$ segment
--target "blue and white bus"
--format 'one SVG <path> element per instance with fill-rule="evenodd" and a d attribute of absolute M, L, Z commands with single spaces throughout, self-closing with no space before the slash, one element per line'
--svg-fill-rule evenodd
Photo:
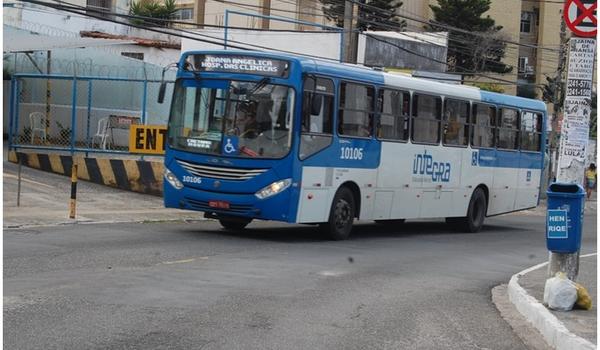
<path fill-rule="evenodd" d="M 445 218 L 447 222 L 470 232 L 480 231 L 485 217 L 531 208 L 537 205 L 543 164 L 546 106 L 540 101 L 481 91 L 477 88 L 442 83 L 372 70 L 367 68 L 287 55 L 244 51 L 185 52 L 180 59 L 170 115 L 165 160 L 164 202 L 166 207 L 203 211 L 206 217 L 218 219 L 225 229 L 242 229 L 254 219 L 281 221 L 291 223 L 319 224 L 331 240 L 348 238 L 355 219 L 398 224 L 406 219 Z"/>

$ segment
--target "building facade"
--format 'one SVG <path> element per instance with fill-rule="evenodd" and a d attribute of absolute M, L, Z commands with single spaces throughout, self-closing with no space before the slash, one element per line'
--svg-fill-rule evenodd
<path fill-rule="evenodd" d="M 489 15 L 497 24 L 503 27 L 501 31 L 503 38 L 512 42 L 507 45 L 503 62 L 513 68 L 512 72 L 504 75 L 491 75 L 498 78 L 521 84 L 519 88 L 514 85 L 501 84 L 506 94 L 517 94 L 528 97 L 539 98 L 541 94 L 540 85 L 546 83 L 546 76 L 555 77 L 558 65 L 560 41 L 560 27 L 562 19 L 562 10 L 563 4 L 559 1 L 529 0 L 492 0 L 490 10 L 483 15 Z M 433 19 L 433 14 L 429 6 L 437 4 L 437 0 L 404 0 L 403 5 L 400 12 L 406 16 L 426 20 Z M 408 20 L 408 27 L 424 27 L 422 22 Z M 480 81 L 486 81 L 482 77 Z"/>
<path fill-rule="evenodd" d="M 323 13 L 322 9 L 317 0 L 245 0 L 241 1 L 201 0 L 177 0 L 178 11 L 176 15 L 177 19 L 199 25 L 205 24 L 221 26 L 225 25 L 226 18 L 225 14 L 226 10 L 241 12 L 248 14 L 256 14 L 264 16 L 284 17 L 295 20 L 326 25 L 331 25 Z M 310 26 L 245 15 L 237 14 L 231 14 L 228 20 L 229 26 L 257 29 L 278 29 L 309 30 L 315 28 Z"/>

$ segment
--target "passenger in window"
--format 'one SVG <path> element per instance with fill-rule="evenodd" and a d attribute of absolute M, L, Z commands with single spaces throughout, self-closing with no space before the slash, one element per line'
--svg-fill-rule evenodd
<path fill-rule="evenodd" d="M 357 136 L 362 137 L 370 137 L 371 135 L 370 126 L 360 125 L 358 127 L 358 132 Z"/>
<path fill-rule="evenodd" d="M 446 109 L 446 113 L 445 117 L 447 124 L 444 131 L 446 138 L 446 143 L 457 143 L 459 134 L 461 128 L 461 124 L 459 122 L 459 116 L 453 105 L 449 105 Z"/>
<path fill-rule="evenodd" d="M 242 136 L 246 138 L 256 138 L 258 135 L 258 131 L 259 127 L 258 123 L 254 114 L 246 114 L 246 115 L 242 121 L 242 128 L 240 136 Z"/>
<path fill-rule="evenodd" d="M 251 103 L 243 103 L 236 109 L 236 133 L 243 137 L 250 138 L 254 138 L 258 135 L 259 125 L 256 118 L 255 104 Z"/>

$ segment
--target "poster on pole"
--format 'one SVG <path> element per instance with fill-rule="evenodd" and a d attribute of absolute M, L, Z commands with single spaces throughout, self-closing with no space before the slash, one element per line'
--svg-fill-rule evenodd
<path fill-rule="evenodd" d="M 582 183 L 586 163 L 587 149 L 589 138 L 589 128 L 591 109 L 592 83 L 596 43 L 595 39 L 583 38 L 571 38 L 569 44 L 569 54 L 566 90 L 564 105 L 564 116 L 562 124 L 558 166 L 557 180 L 561 182 Z"/>

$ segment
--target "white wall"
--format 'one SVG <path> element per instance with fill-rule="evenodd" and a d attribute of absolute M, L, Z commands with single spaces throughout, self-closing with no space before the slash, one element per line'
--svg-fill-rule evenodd
<path fill-rule="evenodd" d="M 274 51 L 280 50 L 289 51 L 294 53 L 321 57 L 339 60 L 340 56 L 340 45 L 341 35 L 335 32 L 329 33 L 298 33 L 282 32 L 248 31 L 230 30 L 228 33 L 228 43 L 231 45 L 242 46 L 250 49 Z M 193 50 L 200 50 L 223 49 L 223 45 L 218 45 L 182 38 L 182 52 Z M 224 36 L 223 31 L 206 30 L 204 31 L 198 31 L 198 38 L 222 43 Z M 211 38 L 201 37 L 200 34 L 204 34 L 213 37 Z M 266 48 L 258 48 L 247 44 L 253 44 Z M 235 48 L 229 48 L 233 50 L 238 50 Z"/>

